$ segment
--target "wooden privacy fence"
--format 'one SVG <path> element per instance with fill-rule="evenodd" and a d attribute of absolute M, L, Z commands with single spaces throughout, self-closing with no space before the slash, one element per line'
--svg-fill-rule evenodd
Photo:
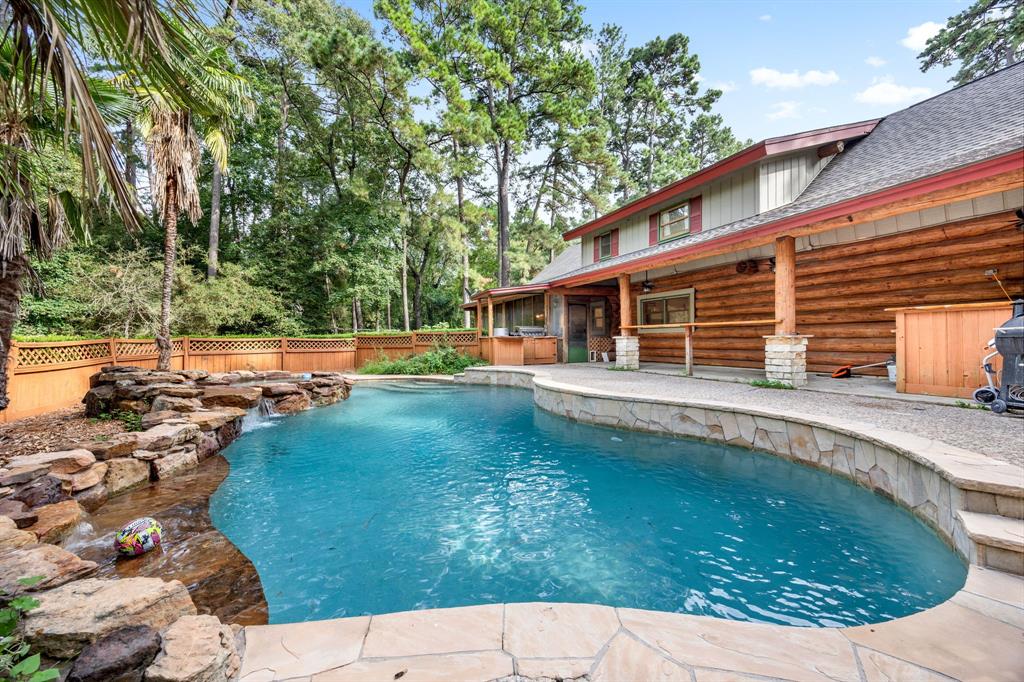
<path fill-rule="evenodd" d="M 450 345 L 467 354 L 480 358 L 480 339 L 477 331 L 457 332 L 432 331 L 336 338 L 208 338 L 186 337 L 172 339 L 172 369 L 201 369 L 213 372 L 241 370 L 283 370 L 295 372 L 324 371 L 353 371 L 381 355 L 393 358 L 426 352 L 437 345 Z M 9 362 L 8 390 L 10 401 L 8 408 L 0 413 L 0 423 L 78 404 L 89 388 L 89 377 L 106 364 L 126 364 L 149 368 L 156 368 L 158 353 L 154 339 L 109 339 L 55 342 L 13 342 Z"/>

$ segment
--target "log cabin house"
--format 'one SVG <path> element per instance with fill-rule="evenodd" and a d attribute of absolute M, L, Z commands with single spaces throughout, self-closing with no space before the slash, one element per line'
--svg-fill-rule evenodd
<path fill-rule="evenodd" d="M 468 304 L 486 335 L 483 354 L 495 365 L 595 361 L 608 352 L 627 368 L 639 361 L 766 369 L 769 377 L 800 385 L 808 372 L 825 372 L 842 365 L 884 362 L 897 353 L 896 319 L 905 307 L 988 304 L 1001 306 L 1024 289 L 1024 64 L 1017 64 L 884 117 L 768 139 L 564 233 L 570 245 L 528 284 L 477 292 Z M 536 336 L 495 336 L 518 329 Z M 968 357 L 981 359 L 981 348 L 971 348 Z"/>

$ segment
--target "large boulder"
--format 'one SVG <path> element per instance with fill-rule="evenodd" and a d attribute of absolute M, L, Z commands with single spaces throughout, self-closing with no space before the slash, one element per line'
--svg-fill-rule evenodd
<path fill-rule="evenodd" d="M 145 671 L 160 650 L 161 640 L 158 632 L 152 628 L 144 625 L 134 625 L 120 628 L 106 635 L 84 649 L 75 662 L 67 678 L 67 682 L 142 682 Z"/>
<path fill-rule="evenodd" d="M 104 480 L 104 484 L 108 491 L 109 496 L 116 495 L 128 490 L 148 483 L 150 479 L 150 466 L 147 462 L 130 457 L 109 460 L 107 472 Z"/>
<path fill-rule="evenodd" d="M 133 451 L 138 448 L 138 433 L 132 432 L 125 432 L 111 435 L 80 443 L 78 447 L 91 451 L 96 459 L 101 461 L 121 457 L 130 456 Z"/>
<path fill-rule="evenodd" d="M 40 542 L 57 543 L 64 539 L 84 519 L 86 512 L 78 502 L 72 499 L 40 507 L 36 511 L 38 519 L 28 530 L 35 534 Z"/>
<path fill-rule="evenodd" d="M 14 520 L 6 516 L 0 516 L 0 550 L 17 548 L 32 545 L 37 542 L 37 538 L 33 532 L 22 530 L 18 528 Z"/>
<path fill-rule="evenodd" d="M 109 490 L 103 483 L 99 483 L 79 492 L 74 493 L 72 497 L 89 513 L 93 513 L 105 504 L 109 498 Z M 102 466 L 107 467 L 106 462 Z"/>
<path fill-rule="evenodd" d="M 160 411 L 152 411 L 143 415 L 141 422 L 141 429 L 147 430 L 168 420 L 181 418 L 183 414 L 179 412 L 171 410 L 162 410 Z"/>
<path fill-rule="evenodd" d="M 200 430 L 197 425 L 189 423 L 162 423 L 138 434 L 138 449 L 154 451 L 164 450 L 199 439 Z"/>
<path fill-rule="evenodd" d="M 214 431 L 229 423 L 246 415 L 246 409 L 224 406 L 211 410 L 195 411 L 182 415 L 186 420 L 199 426 L 203 432 Z"/>
<path fill-rule="evenodd" d="M 192 444 L 169 450 L 161 457 L 152 461 L 152 470 L 156 479 L 163 479 L 169 477 L 180 471 L 191 469 L 199 465 L 198 452 L 196 446 Z"/>
<path fill-rule="evenodd" d="M 0 516 L 4 516 L 14 522 L 17 528 L 22 529 L 34 524 L 38 518 L 37 514 L 29 509 L 28 505 L 18 500 L 12 499 L 0 500 Z"/>
<path fill-rule="evenodd" d="M 74 554 L 55 545 L 47 544 L 34 544 L 16 548 L 12 548 L 0 551 L 0 589 L 7 597 L 26 592 L 34 592 L 54 588 L 69 582 L 83 578 L 95 572 L 98 566 L 95 562 L 82 560 Z M 26 577 L 39 577 L 43 579 L 31 585 L 22 585 L 18 580 Z"/>
<path fill-rule="evenodd" d="M 8 465 L 11 469 L 32 466 L 46 466 L 51 474 L 68 474 L 80 471 L 92 465 L 97 460 L 91 451 L 83 449 L 73 449 L 73 450 L 39 453 L 31 455 L 22 455 L 11 458 Z"/>
<path fill-rule="evenodd" d="M 162 394 L 154 398 L 151 408 L 154 411 L 160 412 L 165 411 L 172 411 L 185 413 L 192 412 L 202 408 L 202 404 L 199 399 L 192 397 L 180 397 Z"/>
<path fill-rule="evenodd" d="M 205 387 L 201 398 L 203 406 L 210 408 L 225 406 L 245 409 L 257 405 L 262 396 L 262 391 L 259 387 L 251 386 L 220 386 L 215 385 Z"/>
<path fill-rule="evenodd" d="M 172 397 L 187 398 L 195 398 L 202 395 L 202 389 L 190 384 L 152 384 L 149 387 L 153 395 L 160 395 Z"/>
<path fill-rule="evenodd" d="M 270 383 L 261 385 L 263 395 L 267 397 L 275 398 L 287 395 L 301 393 L 301 389 L 294 383 Z"/>
<path fill-rule="evenodd" d="M 49 467 L 44 464 L 30 464 L 16 467 L 5 470 L 0 475 L 0 487 L 5 487 L 24 484 L 48 473 Z"/>
<path fill-rule="evenodd" d="M 199 382 L 206 385 L 230 385 L 238 382 L 242 379 L 239 374 L 231 372 L 222 372 L 218 373 L 211 373 L 205 378 Z"/>
<path fill-rule="evenodd" d="M 115 580 L 106 580 L 91 578 L 72 582 L 37 595 L 39 606 L 27 613 L 22 624 L 23 631 L 30 644 L 45 655 L 56 658 L 67 659 L 75 656 L 86 646 L 116 630 L 129 625 L 145 625 L 159 631 L 169 626 L 181 617 L 196 614 L 196 609 L 184 585 L 177 580 L 165 581 L 159 578 L 134 577 Z"/>
<path fill-rule="evenodd" d="M 69 495 L 64 490 L 62 482 L 53 476 L 47 475 L 36 479 L 16 490 L 10 497 L 15 500 L 23 502 L 28 508 L 33 509 L 70 499 Z"/>
<path fill-rule="evenodd" d="M 65 490 L 74 493 L 82 491 L 97 485 L 102 481 L 107 470 L 107 466 L 106 462 L 96 462 L 89 467 L 73 473 L 57 473 L 51 472 L 51 475 L 64 483 Z"/>
<path fill-rule="evenodd" d="M 125 385 L 130 383 L 143 384 L 172 383 L 183 383 L 187 380 L 177 372 L 149 370 L 144 369 L 136 371 L 101 372 L 95 380 L 97 384 L 108 384 L 115 383 L 121 385 Z"/>
<path fill-rule="evenodd" d="M 301 392 L 300 393 L 292 394 L 276 400 L 275 405 L 276 411 L 281 414 L 290 414 L 308 409 L 312 406 L 312 402 L 308 394 Z"/>
<path fill-rule="evenodd" d="M 191 370 L 178 370 L 174 372 L 189 381 L 199 381 L 209 377 L 209 371 L 198 369 L 193 369 Z"/>
<path fill-rule="evenodd" d="M 90 389 L 84 396 L 82 401 L 85 406 L 86 416 L 94 418 L 98 417 L 102 414 L 110 412 L 114 398 L 114 387 L 109 384 L 102 384 Z"/>
<path fill-rule="evenodd" d="M 226 682 L 236 676 L 240 667 L 240 657 L 236 647 L 234 634 L 230 626 L 222 624 L 217 617 L 210 615 L 184 616 L 162 633 L 161 651 L 145 673 L 146 682 Z"/>

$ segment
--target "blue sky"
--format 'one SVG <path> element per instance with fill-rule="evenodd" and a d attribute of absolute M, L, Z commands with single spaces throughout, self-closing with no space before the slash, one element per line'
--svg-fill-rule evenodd
<path fill-rule="evenodd" d="M 680 32 L 689 35 L 692 49 L 701 58 L 703 78 L 707 84 L 727 90 L 715 107 L 740 138 L 763 138 L 884 115 L 952 87 L 948 80 L 955 69 L 935 69 L 922 75 L 916 57 L 924 40 L 954 14 L 966 7 L 965 3 L 946 0 L 841 2 L 830 0 L 784 2 L 688 0 L 584 0 L 587 21 L 596 29 L 606 22 L 623 26 L 630 46 L 639 45 L 656 36 Z M 372 17 L 372 0 L 358 0 L 346 3 L 365 16 Z"/>

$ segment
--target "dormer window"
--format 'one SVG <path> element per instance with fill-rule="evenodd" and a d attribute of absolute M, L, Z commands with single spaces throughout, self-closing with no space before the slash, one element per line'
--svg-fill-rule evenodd
<path fill-rule="evenodd" d="M 603 260 L 612 256 L 612 236 L 610 232 L 597 237 L 598 243 L 598 249 L 599 259 Z"/>
<path fill-rule="evenodd" d="M 661 212 L 659 218 L 659 241 L 665 241 L 674 239 L 689 234 L 690 230 L 690 201 L 684 203 L 673 207 Z"/>

